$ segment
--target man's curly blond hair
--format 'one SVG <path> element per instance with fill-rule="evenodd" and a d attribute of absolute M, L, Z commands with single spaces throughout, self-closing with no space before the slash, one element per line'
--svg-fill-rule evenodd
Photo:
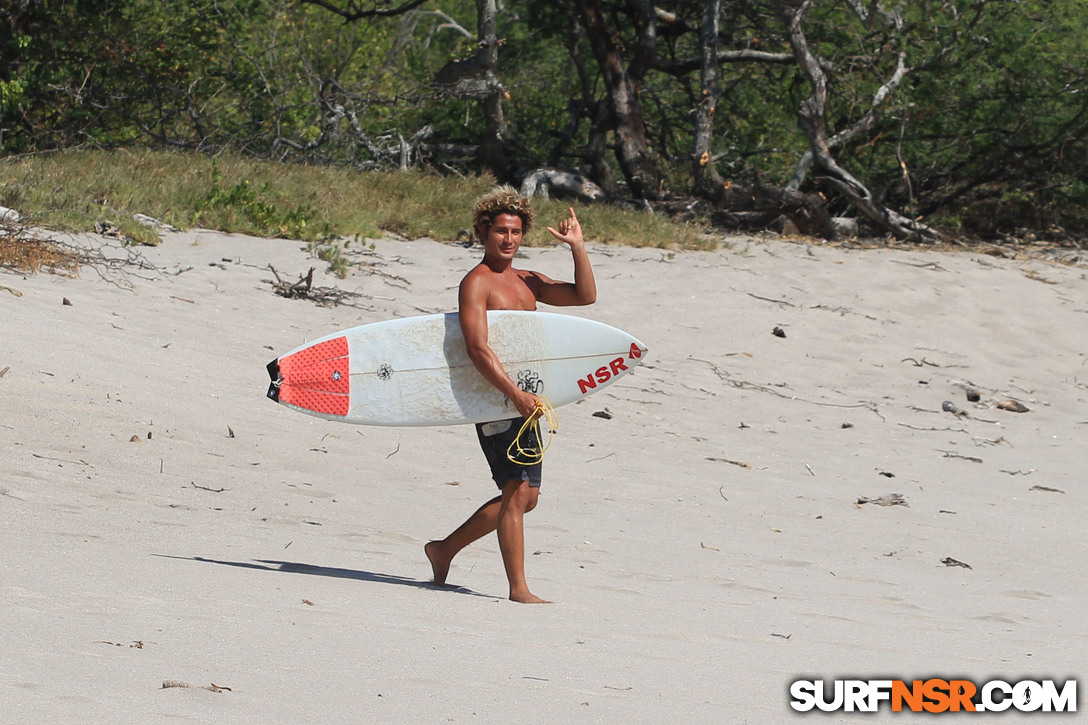
<path fill-rule="evenodd" d="M 530 200 L 522 196 L 514 189 L 506 184 L 493 189 L 487 194 L 477 199 L 474 210 L 473 229 L 478 235 L 482 236 L 480 230 L 487 231 L 499 214 L 512 214 L 521 218 L 523 235 L 527 235 L 532 226 L 535 216 L 530 204 Z"/>

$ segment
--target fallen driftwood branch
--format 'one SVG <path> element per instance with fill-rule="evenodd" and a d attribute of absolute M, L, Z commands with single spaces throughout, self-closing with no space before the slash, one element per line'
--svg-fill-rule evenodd
<path fill-rule="evenodd" d="M 214 682 L 208 685 L 193 685 L 186 682 L 175 680 L 165 680 L 162 685 L 162 689 L 178 688 L 189 689 L 202 689 L 217 693 L 234 691 L 229 687 L 216 685 Z"/>
<path fill-rule="evenodd" d="M 315 268 L 311 267 L 306 274 L 301 275 L 297 281 L 292 283 L 283 280 L 270 263 L 268 267 L 275 277 L 275 281 L 267 280 L 272 286 L 275 293 L 280 296 L 290 299 L 302 299 L 309 300 L 321 306 L 333 306 L 340 305 L 358 308 L 365 307 L 355 302 L 361 298 L 367 298 L 367 296 L 359 293 L 351 292 L 332 287 L 313 287 L 313 275 Z"/>
<path fill-rule="evenodd" d="M 182 231 L 179 228 L 169 224 L 157 218 L 140 213 L 135 213 L 132 217 L 134 221 L 145 227 L 154 229 L 158 231 L 177 232 Z"/>
<path fill-rule="evenodd" d="M 945 458 L 952 458 L 966 460 L 975 463 L 983 464 L 983 459 L 977 457 L 964 455 L 951 451 L 940 449 L 937 450 L 942 453 L 943 453 Z"/>
<path fill-rule="evenodd" d="M 523 179 L 520 189 L 520 195 L 530 198 L 535 195 L 546 199 L 550 198 L 551 192 L 558 192 L 562 195 L 575 196 L 584 201 L 590 202 L 598 200 L 605 196 L 604 191 L 596 184 L 580 174 L 551 168 L 540 168 L 531 172 Z"/>
<path fill-rule="evenodd" d="M 308 272 L 300 276 L 297 282 L 291 283 L 285 282 L 271 264 L 267 266 L 276 278 L 276 280 L 273 284 L 274 291 L 279 295 L 290 299 L 303 298 L 307 298 L 312 290 L 314 267 L 310 267 Z"/>
<path fill-rule="evenodd" d="M 898 505 L 910 507 L 902 495 L 897 493 L 893 493 L 877 498 L 870 498 L 862 496 L 857 498 L 855 505 L 859 507 L 864 504 L 873 504 L 883 506 L 894 506 Z"/>
<path fill-rule="evenodd" d="M 751 465 L 742 461 L 716 457 L 706 457 L 706 460 L 716 462 L 721 462 L 747 469 L 751 469 Z"/>
<path fill-rule="evenodd" d="M 221 493 L 226 491 L 228 489 L 222 488 L 218 488 L 218 489 L 206 486 L 195 484 L 195 482 L 191 482 L 190 486 L 195 489 L 207 491 L 214 493 Z"/>
<path fill-rule="evenodd" d="M 790 307 L 795 307 L 794 304 L 784 300 L 765 297 L 758 295 L 749 292 L 748 295 L 758 300 L 769 302 Z"/>

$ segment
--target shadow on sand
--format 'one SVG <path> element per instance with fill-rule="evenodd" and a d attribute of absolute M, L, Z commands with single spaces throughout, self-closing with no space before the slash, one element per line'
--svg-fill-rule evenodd
<path fill-rule="evenodd" d="M 431 589 L 493 599 L 497 597 L 479 593 L 465 587 L 449 585 L 436 585 L 431 581 L 417 580 L 399 576 L 367 571 L 322 566 L 303 563 L 271 560 L 259 560 L 244 562 L 218 560 L 202 557 L 187 557 L 157 554 L 152 555 L 158 557 L 178 560 L 199 562 L 247 569 L 348 579 L 374 583 L 407 586 L 422 589 Z"/>

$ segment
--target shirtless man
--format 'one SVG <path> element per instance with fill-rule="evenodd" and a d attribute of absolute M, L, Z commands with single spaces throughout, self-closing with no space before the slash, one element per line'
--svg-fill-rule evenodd
<path fill-rule="evenodd" d="M 580 225 L 572 207 L 557 228 L 546 228 L 557 240 L 570 246 L 574 264 L 574 283 L 559 282 L 537 272 L 517 269 L 512 265 L 524 235 L 530 231 L 534 217 L 529 201 L 510 187 L 500 187 L 478 200 L 474 212 L 474 230 L 484 246 L 484 259 L 465 276 L 459 287 L 459 319 L 468 355 L 482 375 L 511 401 L 521 418 L 477 425 L 477 433 L 501 494 L 483 505 L 446 539 L 429 542 L 425 548 L 437 584 L 444 585 L 454 556 L 469 544 L 496 530 L 509 586 L 509 599 L 523 603 L 547 603 L 529 591 L 524 572 L 524 516 L 537 505 L 542 468 L 539 462 L 529 466 L 514 465 L 506 458 L 506 450 L 526 419 L 539 415 L 537 396 L 518 387 L 505 371 L 488 343 L 487 310 L 535 310 L 538 302 L 556 306 L 588 305 L 596 301 L 596 286 Z"/>

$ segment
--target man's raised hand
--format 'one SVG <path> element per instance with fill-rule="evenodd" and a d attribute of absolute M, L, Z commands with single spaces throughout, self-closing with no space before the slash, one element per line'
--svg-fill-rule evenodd
<path fill-rule="evenodd" d="M 574 211 L 573 207 L 568 207 L 569 217 L 559 221 L 558 229 L 548 226 L 547 230 L 558 240 L 569 245 L 582 244 L 584 241 L 581 227 Z"/>

